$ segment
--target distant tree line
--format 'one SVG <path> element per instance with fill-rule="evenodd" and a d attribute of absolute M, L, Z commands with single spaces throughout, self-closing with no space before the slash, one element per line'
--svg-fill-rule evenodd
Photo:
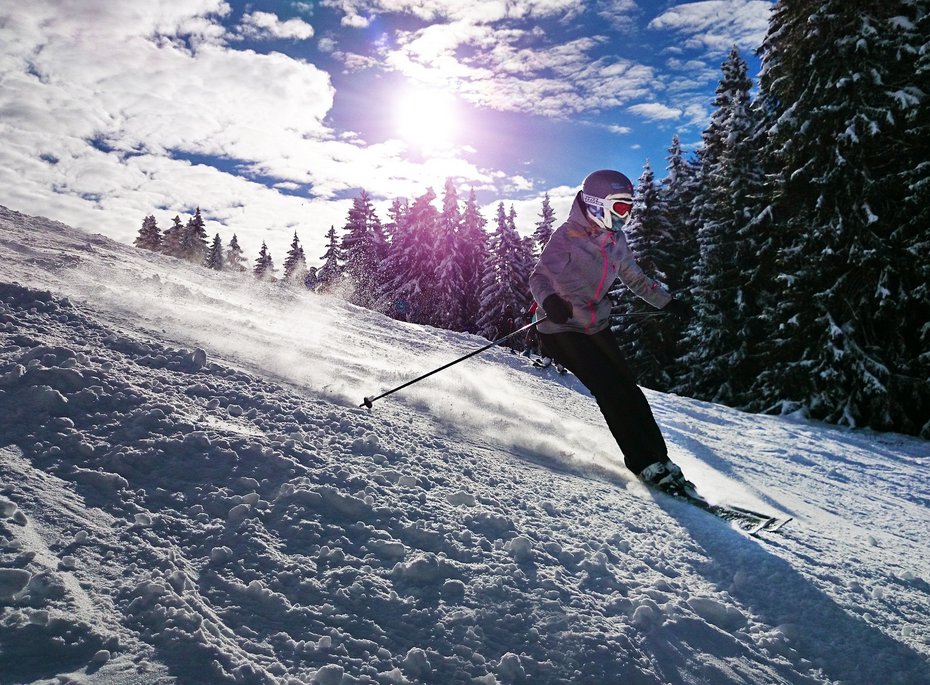
<path fill-rule="evenodd" d="M 538 253 L 551 234 L 555 218 L 548 195 L 542 201 L 542 211 L 533 237 L 523 237 L 516 231 L 516 211 L 499 202 L 495 229 L 489 232 L 472 189 L 465 203 L 461 202 L 452 179 L 445 181 L 441 211 L 435 207 L 436 194 L 431 188 L 411 203 L 407 198 L 394 199 L 384 224 L 374 210 L 369 194 L 363 190 L 354 200 L 341 234 L 329 227 L 321 266 L 309 268 L 296 231 L 284 264 L 283 281 L 319 292 L 339 295 L 348 301 L 410 322 L 480 334 L 494 340 L 510 332 L 526 318 L 531 302 L 528 279 Z M 249 271 L 235 233 L 225 249 L 218 233 L 209 245 L 199 207 L 185 225 L 176 215 L 171 226 L 162 234 L 153 215 L 144 218 L 135 246 L 182 259 L 216 270 Z M 279 280 L 270 251 L 264 242 L 251 270 L 252 276 L 265 281 Z M 519 349 L 522 340 L 513 341 Z"/>
<path fill-rule="evenodd" d="M 651 308 L 615 283 L 613 328 L 644 386 L 759 412 L 800 413 L 829 422 L 930 436 L 930 161 L 930 106 L 930 18 L 920 4 L 905 0 L 877 3 L 860 0 L 807 0 L 775 4 L 764 45 L 758 93 L 754 97 L 746 63 L 734 47 L 723 64 L 711 120 L 694 155 L 685 155 L 677 135 L 671 140 L 664 179 L 657 180 L 648 161 L 636 185 L 634 212 L 625 232 L 643 270 L 695 307 L 695 318 L 685 325 L 668 316 L 647 316 Z M 533 236 L 521 237 L 515 228 L 515 212 L 499 202 L 491 231 L 479 212 L 473 190 L 462 204 L 451 180 L 446 181 L 439 210 L 432 188 L 415 200 L 395 199 L 382 224 L 364 190 L 354 201 L 341 236 L 331 226 L 321 268 L 308 268 L 296 234 L 285 264 L 284 279 L 411 322 L 499 337 L 518 325 L 531 302 L 527 276 L 557 222 L 546 195 Z M 183 227 L 179 219 L 160 237 L 153 217 L 146 218 L 136 244 L 213 267 L 246 270 L 234 235 L 225 252 L 217 235 L 209 248 L 199 212 Z M 261 279 L 277 277 L 265 244 L 251 271 Z"/>

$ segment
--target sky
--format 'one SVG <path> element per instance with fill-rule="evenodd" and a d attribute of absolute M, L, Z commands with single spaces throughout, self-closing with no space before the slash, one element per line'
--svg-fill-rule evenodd
<path fill-rule="evenodd" d="M 561 375 L 498 346 L 360 409 L 362 397 L 386 390 L 481 346 L 479 337 L 398 321 L 331 297 L 213 271 L 0 208 L 0 682 L 34 685 L 305 685 L 587 684 L 660 685 L 927 685 L 930 660 L 930 441 L 908 436 L 840 428 L 793 416 L 765 416 L 644 389 L 674 459 L 707 498 L 793 518 L 784 528 L 755 537 L 688 504 L 651 492 L 628 472 L 594 400 L 572 374 Z"/>
<path fill-rule="evenodd" d="M 199 206 L 210 235 L 237 236 L 250 261 L 265 240 L 279 266 L 296 231 L 311 265 L 320 264 L 327 229 L 344 226 L 352 198 L 366 189 L 383 221 L 393 197 L 417 198 L 432 187 L 438 194 L 449 177 L 463 197 L 473 188 L 490 223 L 498 202 L 515 206 L 520 233 L 532 232 L 547 192 L 560 221 L 587 172 L 612 167 L 638 179 L 647 160 L 663 178 L 668 148 L 675 133 L 690 150 L 699 143 L 726 53 L 735 45 L 757 74 L 755 50 L 765 36 L 770 0 L 709 0 L 689 3 L 633 0 L 352 0 L 227 2 L 222 0 L 0 0 L 0 204 L 132 242 L 145 216 L 152 213 L 164 230 L 176 214 L 184 220 Z"/>

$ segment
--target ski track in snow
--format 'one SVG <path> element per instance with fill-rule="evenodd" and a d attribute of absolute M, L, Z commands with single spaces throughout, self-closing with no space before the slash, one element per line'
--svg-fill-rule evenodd
<path fill-rule="evenodd" d="M 597 683 L 930 684 L 930 491 L 925 477 L 930 443 L 905 436 L 842 430 L 798 419 L 749 415 L 715 405 L 646 391 L 675 458 L 708 497 L 796 517 L 783 532 L 757 540 L 688 505 L 652 495 L 626 473 L 593 401 L 571 376 L 533 368 L 525 358 L 497 348 L 376 403 L 372 411 L 357 408 L 364 395 L 372 396 L 485 344 L 475 337 L 397 322 L 337 300 L 198 269 L 50 221 L 0 208 L 0 663 L 0 683 Z"/>

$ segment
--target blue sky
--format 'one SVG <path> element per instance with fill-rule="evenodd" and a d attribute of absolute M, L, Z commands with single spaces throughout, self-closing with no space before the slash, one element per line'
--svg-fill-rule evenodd
<path fill-rule="evenodd" d="M 352 196 L 365 187 L 383 218 L 393 196 L 415 197 L 453 177 L 462 194 L 474 187 L 489 219 L 498 201 L 516 206 L 520 231 L 531 231 L 546 192 L 561 219 L 586 172 L 612 166 L 637 179 L 647 158 L 663 177 L 667 147 L 676 132 L 686 146 L 695 146 L 708 119 L 720 65 L 731 46 L 738 46 L 754 75 L 758 67 L 752 53 L 763 38 L 772 1 L 766 0 L 713 0 L 686 3 L 625 0 L 352 0 L 229 2 L 216 0 L 59 0 L 55 2 L 0 0 L 0 204 L 131 241 L 145 215 L 153 212 L 162 227 L 199 204 L 212 233 L 227 239 L 235 232 L 251 260 L 266 240 L 279 266 L 296 229 L 312 264 L 321 253 L 326 229 L 343 225 Z"/>

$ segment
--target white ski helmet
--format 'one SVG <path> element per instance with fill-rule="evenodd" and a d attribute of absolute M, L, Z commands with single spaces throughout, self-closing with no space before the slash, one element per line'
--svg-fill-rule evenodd
<path fill-rule="evenodd" d="M 601 227 L 611 231 L 619 231 L 629 218 L 633 204 L 633 185 L 629 178 L 617 171 L 604 169 L 592 172 L 585 178 L 582 188 L 582 197 L 589 219 Z"/>

